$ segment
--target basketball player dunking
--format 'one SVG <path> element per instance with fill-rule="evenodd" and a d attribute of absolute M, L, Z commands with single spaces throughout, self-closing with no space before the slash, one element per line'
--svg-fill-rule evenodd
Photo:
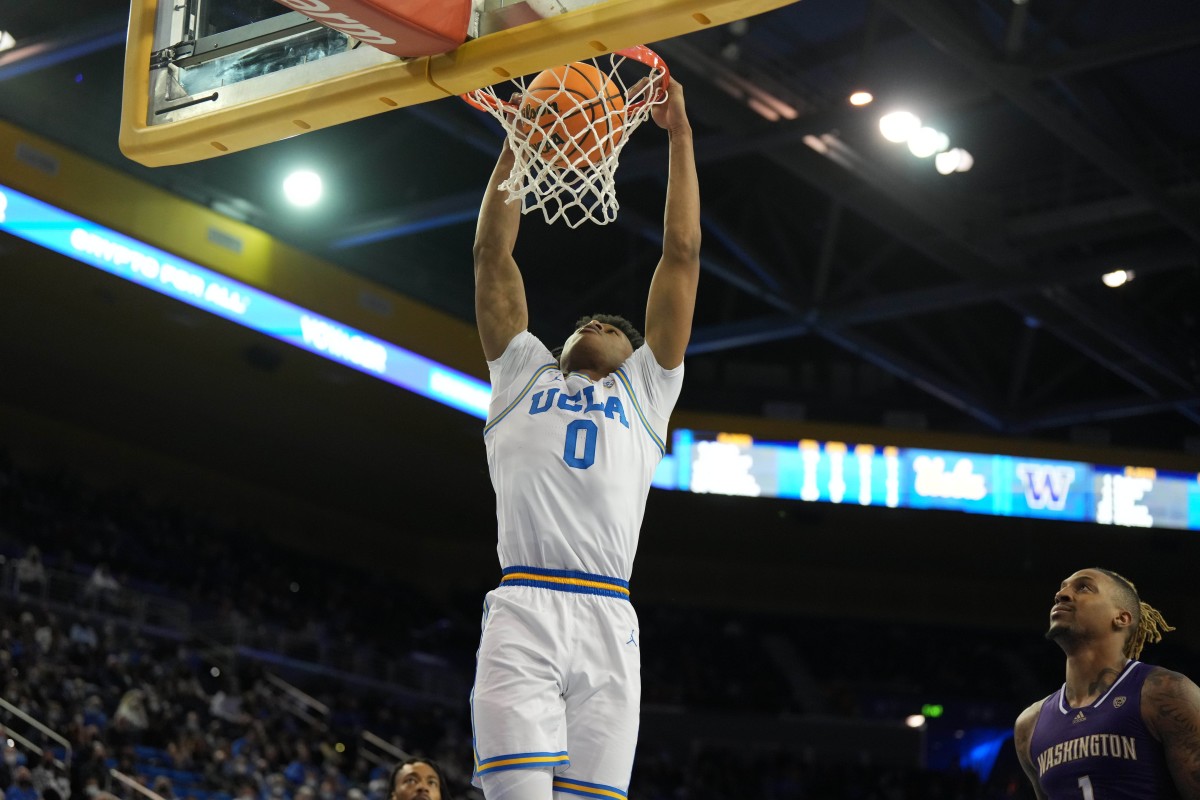
<path fill-rule="evenodd" d="M 672 81 L 666 102 L 654 108 L 654 122 L 668 131 L 670 146 L 662 256 L 651 279 L 643 338 L 626 319 L 605 315 L 583 317 L 557 357 L 527 330 L 528 316 L 522 277 L 513 256 L 520 218 L 520 203 L 507 204 L 498 186 L 512 167 L 513 155 L 506 142 L 482 203 L 474 248 L 477 325 L 490 370 L 492 397 L 484 434 L 491 478 L 496 494 L 501 585 L 487 595 L 472 701 L 476 782 L 488 800 L 548 800 L 557 796 L 626 798 L 639 725 L 640 667 L 638 620 L 629 600 L 629 579 L 650 483 L 663 453 L 668 420 L 680 391 L 699 274 L 700 223 L 698 182 L 682 87 Z"/>
<path fill-rule="evenodd" d="M 1067 578 L 1055 594 L 1047 638 L 1057 642 L 1066 654 L 1066 681 L 1059 691 L 1025 709 L 1015 724 L 1015 744 L 1018 757 L 1039 798 L 1051 800 L 1200 800 L 1200 687 L 1181 674 L 1137 661 L 1145 642 L 1159 642 L 1163 630 L 1172 630 L 1155 609 L 1141 601 L 1133 584 L 1116 573 L 1101 569 L 1084 569 Z"/>

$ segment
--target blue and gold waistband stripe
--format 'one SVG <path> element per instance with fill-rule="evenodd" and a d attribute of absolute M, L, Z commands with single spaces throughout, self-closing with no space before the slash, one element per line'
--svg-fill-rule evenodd
<path fill-rule="evenodd" d="M 498 756 L 478 761 L 476 767 L 476 774 L 516 769 L 536 768 L 565 766 L 569 765 L 569 757 L 566 751 L 558 752 L 541 752 L 521 753 Z"/>
<path fill-rule="evenodd" d="M 557 777 L 553 779 L 553 792 L 558 793 L 565 793 L 594 798 L 608 798 L 616 800 L 625 800 L 627 793 L 615 787 L 592 783 L 567 778 Z"/>
<path fill-rule="evenodd" d="M 501 586 L 530 586 L 558 591 L 608 596 L 628 600 L 630 595 L 628 581 L 607 576 L 569 570 L 559 570 L 522 566 L 511 566 L 503 569 Z"/>

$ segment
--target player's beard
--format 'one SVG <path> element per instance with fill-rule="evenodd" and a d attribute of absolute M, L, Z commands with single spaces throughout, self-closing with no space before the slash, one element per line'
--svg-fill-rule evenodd
<path fill-rule="evenodd" d="M 1069 650 L 1072 646 L 1077 644 L 1085 638 L 1081 633 L 1068 624 L 1052 624 L 1045 634 L 1045 639 L 1054 642 L 1065 650 Z"/>

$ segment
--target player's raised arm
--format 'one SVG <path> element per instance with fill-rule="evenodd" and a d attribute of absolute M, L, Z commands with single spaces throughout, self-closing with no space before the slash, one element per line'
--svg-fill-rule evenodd
<path fill-rule="evenodd" d="M 1019 762 L 1031 784 L 1038 800 L 1046 800 L 1046 795 L 1041 786 L 1036 770 L 1033 765 L 1030 749 L 1032 735 L 1039 716 L 1042 703 L 1039 701 L 1025 709 L 1017 719 L 1014 728 L 1014 745 Z"/>
<path fill-rule="evenodd" d="M 1145 681 L 1142 696 L 1142 719 L 1162 743 L 1168 768 L 1180 796 L 1185 800 L 1200 800 L 1200 687 L 1184 675 L 1158 667 Z"/>
<path fill-rule="evenodd" d="M 670 145 L 668 180 L 664 219 L 663 254 L 652 279 L 647 306 L 645 338 L 658 362 L 663 368 L 672 369 L 681 364 L 690 338 L 700 267 L 699 257 L 701 237 L 699 188 L 694 156 L 691 127 L 686 114 L 683 87 L 673 80 L 669 85 L 667 102 L 653 110 L 654 121 L 668 132 Z"/>
<path fill-rule="evenodd" d="M 506 203 L 507 193 L 497 188 L 512 169 L 514 154 L 506 140 L 489 181 L 481 206 L 473 250 L 475 282 L 475 300 L 477 324 L 485 356 L 490 361 L 499 357 L 513 338 L 528 327 L 528 313 L 522 277 L 513 256 L 520 220 L 520 202 Z"/>

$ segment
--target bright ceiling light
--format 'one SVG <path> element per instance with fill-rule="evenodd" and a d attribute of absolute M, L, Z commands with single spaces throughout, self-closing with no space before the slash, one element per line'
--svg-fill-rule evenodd
<path fill-rule="evenodd" d="M 1117 288 L 1134 279 L 1134 273 L 1130 270 L 1119 269 L 1102 275 L 1102 282 L 1110 288 Z"/>
<path fill-rule="evenodd" d="M 910 152 L 918 158 L 927 158 L 947 148 L 949 143 L 948 135 L 929 127 L 922 127 L 910 135 L 907 141 Z"/>
<path fill-rule="evenodd" d="M 960 148 L 955 148 L 935 154 L 935 165 L 938 172 L 943 175 L 947 175 L 957 172 L 965 172 L 970 170 L 973 165 L 973 157 L 966 151 Z"/>
<path fill-rule="evenodd" d="M 308 170 L 298 170 L 289 175 L 283 182 L 283 190 L 286 198 L 294 205 L 301 207 L 310 207 L 319 201 L 323 192 L 323 184 L 320 176 L 315 172 Z"/>
<path fill-rule="evenodd" d="M 14 48 L 16 44 L 14 37 L 8 32 L 0 29 L 0 52 Z"/>
<path fill-rule="evenodd" d="M 864 106 L 871 103 L 874 99 L 873 94 L 864 90 L 860 90 L 852 93 L 849 97 L 849 102 L 855 106 Z"/>
<path fill-rule="evenodd" d="M 908 111 L 896 111 L 884 115 L 880 118 L 879 125 L 881 133 L 888 141 L 899 143 L 904 142 L 921 127 L 920 118 Z"/>
<path fill-rule="evenodd" d="M 921 714 L 914 714 L 908 716 L 905 720 L 906 725 L 911 728 L 920 728 L 925 724 L 926 720 L 925 716 Z"/>

